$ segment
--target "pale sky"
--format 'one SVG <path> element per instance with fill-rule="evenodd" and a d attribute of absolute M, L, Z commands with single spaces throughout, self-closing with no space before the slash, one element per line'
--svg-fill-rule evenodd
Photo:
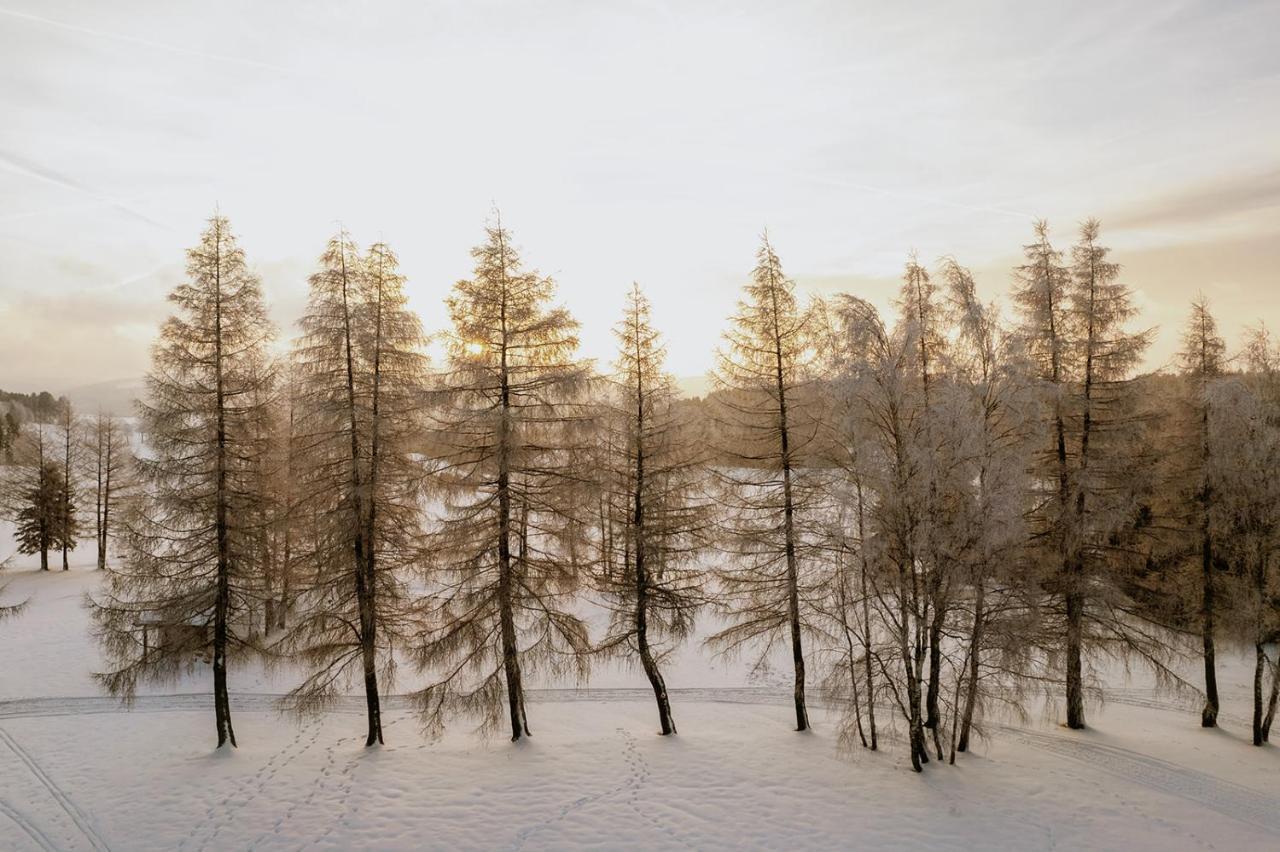
<path fill-rule="evenodd" d="M 531 265 L 559 281 L 561 299 L 582 322 L 584 354 L 608 362 L 612 328 L 631 280 L 643 285 L 669 342 L 670 368 L 683 376 L 704 373 L 764 227 L 801 290 L 820 294 L 846 288 L 886 306 L 910 250 L 928 262 L 948 253 L 974 268 L 986 296 L 1002 296 L 1033 218 L 1046 217 L 1065 250 L 1079 221 L 1096 215 L 1144 310 L 1143 324 L 1161 327 L 1148 367 L 1168 363 L 1191 296 L 1206 292 L 1232 341 L 1246 323 L 1280 320 L 1280 3 L 999 3 L 399 2 L 97 2 L 0 0 L 0 388 L 55 390 L 141 375 L 166 293 L 182 275 L 183 257 L 216 205 L 232 220 L 286 336 L 292 333 L 313 263 L 340 220 L 362 244 L 384 239 L 400 253 L 414 303 L 430 330 L 443 325 L 443 295 L 472 268 L 469 253 L 495 203 Z"/>

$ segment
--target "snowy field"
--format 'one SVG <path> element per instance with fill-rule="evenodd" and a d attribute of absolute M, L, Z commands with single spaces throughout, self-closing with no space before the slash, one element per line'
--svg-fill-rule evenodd
<path fill-rule="evenodd" d="M 748 676 L 746 668 L 705 659 L 695 644 L 679 657 L 669 675 L 679 736 L 661 739 L 650 695 L 639 672 L 607 669 L 593 678 L 590 690 L 545 683 L 531 695 L 532 740 L 515 746 L 501 736 L 485 741 L 462 722 L 437 743 L 424 740 L 405 702 L 391 699 L 386 747 L 365 750 L 360 701 L 307 723 L 278 715 L 272 702 L 290 683 L 250 666 L 232 672 L 234 722 L 241 748 L 215 755 L 207 672 L 139 700 L 130 712 L 98 693 L 89 675 L 98 660 L 80 598 L 98 582 L 83 552 L 76 571 L 40 573 L 23 558 L 0 575 L 10 583 L 4 601 L 29 600 L 27 612 L 0 627 L 0 850 L 425 849 L 825 849 L 861 847 L 971 849 L 1280 849 L 1280 751 L 1248 745 L 1248 664 L 1242 659 L 1226 663 L 1222 730 L 1201 730 L 1194 704 L 1117 677 L 1104 705 L 1092 709 L 1090 730 L 1075 733 L 1058 726 L 1053 707 L 1032 723 L 1004 722 L 954 767 L 930 765 L 922 776 L 912 773 L 903 747 L 891 737 L 881 752 L 840 753 L 833 718 L 818 710 L 813 733 L 795 734 L 788 687 Z M 13 550 L 7 535 L 0 539 L 0 556 Z"/>

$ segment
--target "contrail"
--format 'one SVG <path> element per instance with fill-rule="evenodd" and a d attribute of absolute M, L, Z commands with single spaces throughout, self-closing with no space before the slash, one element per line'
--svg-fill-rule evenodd
<path fill-rule="evenodd" d="M 87 195 L 146 223 L 164 230 L 172 230 L 169 226 L 155 220 L 124 202 L 102 194 L 80 184 L 74 180 L 44 168 L 36 164 L 25 162 L 20 158 L 0 150 L 0 165 L 13 172 L 37 179 L 53 185 Z"/>
<path fill-rule="evenodd" d="M 169 52 L 285 73 L 291 73 L 289 69 L 268 63 L 246 58 L 206 52 L 151 40 L 131 35 L 102 31 L 10 9 L 0 8 L 0 13 L 7 16 L 83 34 L 135 44 Z"/>

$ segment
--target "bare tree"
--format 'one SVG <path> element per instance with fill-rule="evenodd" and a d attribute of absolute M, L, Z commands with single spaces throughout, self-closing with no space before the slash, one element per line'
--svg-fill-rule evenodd
<path fill-rule="evenodd" d="M 1209 384 L 1209 456 L 1211 460 L 1209 483 L 1213 493 L 1214 526 L 1223 532 L 1214 546 L 1233 565 L 1236 585 L 1234 617 L 1222 625 L 1254 650 L 1252 737 L 1255 746 L 1267 742 L 1279 684 L 1280 668 L 1267 657 L 1267 647 L 1280 640 L 1280 571 L 1277 567 L 1280 550 L 1280 489 L 1273 474 L 1280 461 L 1280 353 L 1263 326 L 1249 330 L 1244 356 L 1247 372 L 1242 376 Z M 1269 670 L 1272 682 L 1269 698 L 1264 699 L 1264 682 Z"/>
<path fill-rule="evenodd" d="M 756 644 L 762 663 L 779 640 L 788 643 L 793 667 L 796 730 L 809 729 L 805 692 L 805 590 L 800 564 L 804 547 L 801 527 L 813 502 L 813 490 L 800 478 L 800 455 L 816 427 L 800 420 L 813 339 L 810 313 L 797 303 L 793 282 L 785 276 L 779 259 L 765 235 L 757 254 L 757 263 L 725 335 L 715 376 L 723 464 L 716 469 L 725 502 L 724 537 L 735 564 L 719 574 L 732 624 L 707 640 L 712 645 L 728 652 Z"/>
<path fill-rule="evenodd" d="M 124 539 L 128 557 L 118 566 L 108 565 L 101 591 L 89 600 L 108 670 L 95 676 L 110 693 L 131 701 L 140 680 L 165 681 L 192 667 L 197 654 L 208 653 L 212 660 L 215 721 L 218 746 L 235 745 L 227 681 L 228 660 L 250 648 L 248 617 L 260 588 L 260 465 L 264 397 L 274 378 L 267 366 L 267 347 L 273 336 L 257 276 L 251 272 L 225 218 L 215 214 L 196 246 L 187 252 L 187 279 L 168 296 L 175 312 L 162 324 L 147 382 L 147 400 L 139 404 L 139 418 L 151 452 L 136 464 L 147 495 Z"/>
<path fill-rule="evenodd" d="M 1013 694 L 1027 660 L 1027 629 L 1034 624 L 1034 591 L 1019 555 L 1025 538 L 1025 498 L 1031 487 L 1026 477 L 1032 466 L 1032 397 L 1027 364 L 1017 338 L 1001 327 L 999 307 L 979 300 L 971 273 L 952 259 L 943 262 L 955 338 L 950 354 L 954 381 L 949 384 L 945 420 L 959 429 L 956 454 L 960 461 L 959 476 L 952 479 L 959 534 L 952 539 L 963 543 L 956 551 L 968 589 L 972 618 L 964 640 L 964 673 L 956 685 L 951 761 L 957 751 L 967 751 L 985 679 L 1002 672 L 1016 675 L 1012 684 L 1004 677 L 1005 695 Z M 1000 658 L 993 665 L 989 655 Z"/>
<path fill-rule="evenodd" d="M 607 529 L 616 532 L 601 542 L 605 556 L 598 580 L 608 600 L 612 618 L 607 633 L 598 646 L 606 654 L 637 656 L 655 694 L 662 735 L 676 734 L 667 688 L 660 669 L 661 661 L 692 632 L 696 610 L 704 601 L 703 577 L 694 562 L 704 547 L 710 516 L 700 492 L 704 461 L 694 444 L 697 434 L 675 405 L 673 378 L 662 369 L 666 350 L 651 323 L 649 304 L 637 284 L 631 287 L 622 320 L 614 327 L 618 346 L 614 378 L 614 407 L 607 418 L 604 472 Z"/>
<path fill-rule="evenodd" d="M 554 282 L 524 268 L 500 219 L 486 229 L 487 241 L 473 250 L 474 277 L 457 283 L 447 303 L 453 326 L 445 337 L 449 361 L 439 392 L 437 441 L 441 455 L 434 480 L 445 495 L 444 515 L 428 546 L 427 562 L 432 589 L 424 612 L 425 632 L 415 654 L 420 667 L 436 672 L 438 679 L 416 694 L 426 728 L 438 731 L 450 709 L 478 717 L 485 730 L 496 729 L 506 706 L 513 742 L 529 734 L 524 695 L 525 678 L 536 671 L 586 673 L 590 647 L 585 623 L 568 608 L 590 558 L 587 498 L 591 474 L 578 466 L 589 450 L 588 413 L 581 400 L 589 377 L 586 366 L 576 359 L 578 325 L 564 308 L 553 307 Z"/>

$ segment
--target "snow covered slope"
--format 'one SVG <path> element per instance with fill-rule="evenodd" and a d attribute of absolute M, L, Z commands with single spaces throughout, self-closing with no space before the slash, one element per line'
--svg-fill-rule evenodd
<path fill-rule="evenodd" d="M 745 668 L 705 662 L 696 646 L 681 657 L 671 678 L 679 737 L 662 739 L 642 674 L 620 670 L 602 671 L 589 689 L 544 688 L 533 693 L 529 711 L 534 737 L 522 745 L 476 737 L 463 722 L 436 743 L 423 740 L 404 701 L 391 700 L 386 747 L 366 751 L 358 702 L 306 723 L 276 714 L 272 699 L 289 685 L 254 667 L 233 672 L 233 706 L 240 749 L 214 755 L 206 676 L 200 672 L 163 694 L 142 696 L 130 713 L 96 692 L 90 674 L 98 659 L 79 600 L 98 580 L 90 570 L 43 573 L 9 568 L 6 601 L 29 598 L 28 611 L 0 627 L 0 849 L 536 849 L 925 848 L 1280 849 L 1280 752 L 1247 743 L 1247 665 L 1227 664 L 1223 730 L 1202 731 L 1195 709 L 1137 683 L 1118 683 L 1086 732 L 1058 728 L 1052 707 L 1033 724 L 1005 723 L 954 767 L 931 765 L 922 776 L 911 773 L 900 744 L 890 738 L 881 752 L 839 752 L 832 719 L 819 710 L 809 735 L 790 731 L 789 691 L 749 679 Z"/>

